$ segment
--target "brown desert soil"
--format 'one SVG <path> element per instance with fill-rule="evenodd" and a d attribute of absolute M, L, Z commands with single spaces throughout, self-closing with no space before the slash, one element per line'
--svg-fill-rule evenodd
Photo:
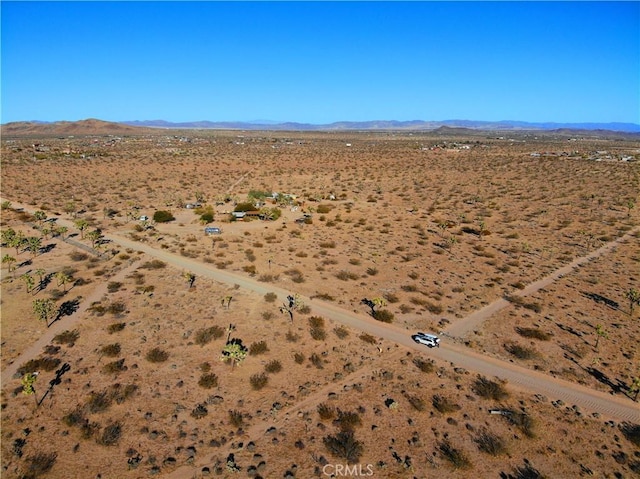
<path fill-rule="evenodd" d="M 349 459 L 326 446 L 342 431 L 354 431 L 354 467 L 371 477 L 630 477 L 640 472 L 639 432 L 640 412 L 631 386 L 638 371 L 640 321 L 624 296 L 630 288 L 639 289 L 640 249 L 637 208 L 640 140 L 524 134 L 500 140 L 489 135 L 441 133 L 159 132 L 123 133 L 119 136 L 100 134 L 74 137 L 2 138 L 2 171 L 2 227 L 38 237 L 45 232 L 32 214 L 38 209 L 68 228 L 67 238 L 43 236 L 44 249 L 35 255 L 3 246 L 2 255 L 16 256 L 17 270 L 2 269 L 2 477 L 100 478 L 287 477 L 304 478 L 337 476 Z M 235 203 L 245 202 L 250 190 L 296 194 L 295 205 L 281 205 L 282 216 L 274 221 L 228 221 Z M 33 316 L 33 299 L 53 298 L 57 305 L 77 299 L 78 309 L 47 327 Z M 211 206 L 222 235 L 206 237 L 197 213 L 176 205 L 195 201 L 196 191 Z M 73 280 L 61 290 L 54 276 L 42 289 L 28 293 L 22 275 L 37 271 L 69 273 Z M 234 367 L 220 360 L 228 333 L 255 351 Z M 374 321 L 361 298 L 385 298 L 393 323 Z M 442 347 L 430 350 L 413 342 L 410 335 L 419 330 L 441 333 Z M 169 209 L 176 220 L 144 229 L 137 217 Z M 26 366 L 39 371 L 35 397 L 23 395 L 20 380 Z M 293 321 L 279 310 L 288 294 L 298 294 L 306 307 L 295 310 Z M 95 251 L 86 233 L 98 227 L 107 243 Z M 65 363 L 71 367 L 44 397 L 56 370 Z M 485 399 L 480 379 L 488 380 L 499 393 Z M 59 342 L 64 331 L 78 332 L 74 343 Z M 73 221 L 85 218 L 90 228 L 81 235 Z M 529 354 L 525 360 L 514 356 L 513 344 Z M 264 375 L 267 384 L 258 390 L 255 375 Z M 305 213 L 313 215 L 305 224 L 294 222 Z M 207 373 L 216 379 L 208 388 L 203 381 Z M 607 332 L 596 344 L 598 324 Z M 196 274 L 190 288 L 185 273 Z M 637 161 L 617 161 L 623 154 Z"/>

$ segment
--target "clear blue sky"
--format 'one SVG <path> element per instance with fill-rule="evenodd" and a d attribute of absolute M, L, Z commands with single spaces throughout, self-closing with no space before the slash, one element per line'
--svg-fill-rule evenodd
<path fill-rule="evenodd" d="M 448 119 L 577 122 L 640 122 L 640 2 L 158 2 L 1 2 L 1 122 L 32 120 L 50 121 L 95 118 L 111 121 L 164 119 L 170 121 L 244 121 L 261 119 L 319 123 L 347 120 L 443 120 Z"/>

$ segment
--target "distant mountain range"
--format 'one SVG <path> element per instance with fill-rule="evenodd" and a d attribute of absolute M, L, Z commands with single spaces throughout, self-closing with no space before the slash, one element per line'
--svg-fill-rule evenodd
<path fill-rule="evenodd" d="M 635 138 L 640 136 L 640 125 L 631 123 L 532 123 L 516 121 L 501 121 L 497 122 L 458 120 L 434 121 L 389 121 L 337 122 L 323 125 L 291 122 L 278 123 L 266 120 L 258 120 L 251 122 L 214 122 L 208 121 L 186 122 L 170 122 L 162 120 L 140 121 L 108 122 L 96 119 L 87 119 L 79 121 L 44 122 L 40 121 L 20 122 L 13 122 L 0 125 L 2 136 L 61 136 L 84 135 L 132 135 L 156 132 L 160 129 L 169 129 L 182 130 L 191 129 L 298 131 L 425 131 L 432 131 L 438 134 L 480 134 L 484 131 L 521 132 L 537 131 L 541 132 L 551 132 L 569 135 L 628 136 Z"/>
<path fill-rule="evenodd" d="M 208 121 L 186 122 L 170 122 L 162 120 L 151 120 L 149 121 L 123 121 L 122 124 L 134 126 L 160 128 L 195 129 L 232 129 L 255 130 L 301 130 L 305 131 L 334 130 L 434 130 L 441 127 L 452 127 L 482 130 L 556 130 L 560 129 L 583 130 L 603 130 L 623 132 L 640 132 L 640 124 L 628 123 L 555 123 L 551 122 L 537 123 L 517 121 L 501 121 L 497 122 L 462 120 L 426 121 L 421 120 L 405 121 L 371 121 L 355 122 L 345 121 L 326 124 L 315 124 L 291 122 L 284 122 L 280 123 L 267 120 L 258 120 L 251 122 L 214 122 Z"/>

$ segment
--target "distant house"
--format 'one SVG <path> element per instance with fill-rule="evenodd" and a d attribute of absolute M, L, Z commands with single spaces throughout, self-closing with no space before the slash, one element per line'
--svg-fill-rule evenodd
<path fill-rule="evenodd" d="M 205 234 L 208 235 L 218 235 L 222 233 L 222 230 L 218 227 L 205 227 L 204 230 Z"/>
<path fill-rule="evenodd" d="M 245 219 L 244 218 L 247 212 L 237 212 L 235 211 L 231 213 L 233 217 L 237 220 Z"/>

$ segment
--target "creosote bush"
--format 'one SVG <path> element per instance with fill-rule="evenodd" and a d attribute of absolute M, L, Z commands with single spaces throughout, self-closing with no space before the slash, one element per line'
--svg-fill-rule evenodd
<path fill-rule="evenodd" d="M 217 387 L 218 383 L 218 376 L 214 373 L 206 373 L 201 376 L 198 382 L 198 385 L 206 389 Z"/>
<path fill-rule="evenodd" d="M 115 361 L 107 363 L 102 367 L 102 372 L 106 374 L 113 374 L 124 371 L 128 369 L 124 364 L 126 358 L 122 358 L 122 359 Z"/>
<path fill-rule="evenodd" d="M 80 334 L 78 330 L 66 330 L 53 337 L 53 342 L 57 344 L 64 344 L 72 347 L 78 339 Z"/>
<path fill-rule="evenodd" d="M 301 364 L 305 361 L 305 357 L 304 354 L 297 352 L 295 353 L 294 354 L 294 360 L 297 364 Z"/>
<path fill-rule="evenodd" d="M 332 419 L 335 417 L 336 413 L 335 408 L 325 403 L 320 403 L 317 407 L 317 411 L 319 415 L 322 420 L 327 420 Z"/>
<path fill-rule="evenodd" d="M 272 303 L 276 301 L 277 299 L 277 294 L 272 292 L 271 292 L 264 294 L 264 300 L 269 303 Z"/>
<path fill-rule="evenodd" d="M 520 335 L 526 338 L 536 339 L 544 341 L 548 341 L 552 336 L 552 334 L 541 330 L 537 328 L 516 328 L 516 332 Z"/>
<path fill-rule="evenodd" d="M 445 414 L 446 413 L 451 413 L 456 411 L 460 409 L 460 406 L 456 404 L 449 399 L 443 396 L 439 395 L 434 395 L 432 398 L 432 403 L 433 407 L 441 413 Z"/>
<path fill-rule="evenodd" d="M 347 431 L 341 431 L 334 435 L 330 435 L 324 438 L 323 439 L 323 443 L 329 452 L 330 453 L 337 458 L 346 460 L 349 464 L 356 464 L 359 460 L 364 450 L 363 443 L 355 439 L 354 433 L 351 429 Z"/>
<path fill-rule="evenodd" d="M 252 389 L 256 390 L 260 390 L 262 389 L 267 385 L 268 381 L 268 376 L 264 373 L 257 373 L 259 374 L 255 374 L 250 377 L 250 382 Z"/>
<path fill-rule="evenodd" d="M 98 440 L 98 443 L 105 446 L 111 446 L 115 445 L 119 442 L 122 432 L 122 427 L 120 423 L 116 422 L 105 427 L 102 434 Z"/>
<path fill-rule="evenodd" d="M 499 401 L 506 398 L 509 394 L 504 388 L 503 384 L 490 380 L 483 376 L 478 376 L 471 389 L 482 398 Z"/>
<path fill-rule="evenodd" d="M 229 413 L 229 420 L 230 424 L 231 424 L 237 428 L 239 428 L 243 425 L 244 421 L 243 413 L 237 410 L 230 410 Z"/>
<path fill-rule="evenodd" d="M 463 452 L 451 446 L 451 445 L 448 441 L 444 441 L 437 444 L 437 448 L 445 459 L 456 469 L 460 469 L 465 470 L 471 468 L 471 463 L 469 459 L 465 456 Z"/>
<path fill-rule="evenodd" d="M 435 369 L 435 365 L 433 361 L 431 360 L 424 360 L 420 358 L 416 358 L 413 360 L 413 364 L 421 371 L 426 373 L 430 373 L 434 371 Z"/>
<path fill-rule="evenodd" d="M 483 430 L 474 438 L 474 442 L 478 445 L 478 449 L 483 452 L 493 456 L 497 456 L 501 454 L 505 454 L 507 452 L 505 443 L 502 438 L 485 430 Z"/>
<path fill-rule="evenodd" d="M 530 348 L 514 343 L 508 343 L 503 347 L 511 354 L 517 358 L 525 360 L 532 359 L 538 357 L 538 353 L 534 349 Z"/>
<path fill-rule="evenodd" d="M 127 323 L 121 322 L 117 323 L 114 323 L 109 325 L 107 328 L 108 333 L 111 334 L 121 331 L 125 328 L 126 324 Z"/>
<path fill-rule="evenodd" d="M 268 362 L 265 366 L 265 372 L 270 373 L 276 373 L 281 371 L 282 369 L 282 365 L 280 361 L 275 359 L 273 360 Z"/>
<path fill-rule="evenodd" d="M 373 318 L 379 321 L 386 323 L 392 323 L 394 319 L 394 314 L 388 310 L 384 309 L 380 310 L 377 310 L 373 312 Z"/>
<path fill-rule="evenodd" d="M 149 362 L 156 363 L 164 362 L 168 359 L 169 355 L 167 352 L 156 347 L 152 349 L 147 353 L 145 357 Z"/>
<path fill-rule="evenodd" d="M 219 326 L 215 325 L 210 327 L 200 329 L 196 332 L 195 337 L 195 343 L 202 346 L 208 343 L 214 339 L 218 339 L 224 335 L 224 330 Z"/>
<path fill-rule="evenodd" d="M 114 344 L 105 345 L 105 346 L 101 348 L 100 353 L 101 355 L 109 357 L 115 357 L 119 355 L 121 351 L 121 347 L 119 343 L 112 343 Z"/>
<path fill-rule="evenodd" d="M 359 338 L 360 339 L 366 343 L 371 344 L 375 344 L 377 343 L 377 339 L 373 336 L 367 333 L 364 333 L 360 335 Z"/>
<path fill-rule="evenodd" d="M 36 478 L 45 474 L 54 466 L 57 458 L 57 453 L 54 452 L 48 453 L 39 452 L 34 455 L 27 457 L 25 462 L 28 473 L 24 478 Z"/>
<path fill-rule="evenodd" d="M 252 343 L 249 348 L 249 354 L 252 355 L 256 355 L 263 354 L 269 351 L 267 344 L 264 340 L 261 341 Z"/>

